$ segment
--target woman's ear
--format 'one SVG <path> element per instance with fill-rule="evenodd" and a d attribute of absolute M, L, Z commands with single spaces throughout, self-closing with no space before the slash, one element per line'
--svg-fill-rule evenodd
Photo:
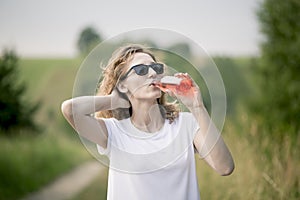
<path fill-rule="evenodd" d="M 121 82 L 117 84 L 117 88 L 119 91 L 119 92 L 123 93 L 127 93 L 128 91 L 128 89 L 126 85 L 122 82 Z"/>

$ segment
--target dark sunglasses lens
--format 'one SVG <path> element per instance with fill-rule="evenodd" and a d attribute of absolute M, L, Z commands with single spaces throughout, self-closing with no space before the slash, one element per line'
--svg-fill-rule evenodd
<path fill-rule="evenodd" d="M 153 70 L 158 74 L 162 74 L 164 72 L 164 68 L 163 64 L 157 63 L 156 63 L 152 65 Z"/>
<path fill-rule="evenodd" d="M 134 69 L 136 73 L 136 74 L 141 75 L 146 75 L 148 72 L 149 67 L 145 65 L 139 65 L 135 67 L 134 68 Z"/>

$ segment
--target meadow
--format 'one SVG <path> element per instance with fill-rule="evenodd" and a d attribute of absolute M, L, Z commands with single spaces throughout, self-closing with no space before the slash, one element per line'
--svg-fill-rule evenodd
<path fill-rule="evenodd" d="M 253 117 L 245 105 L 246 99 L 250 96 L 255 95 L 255 86 L 251 71 L 250 58 L 234 58 L 232 59 L 216 59 L 219 66 L 226 61 L 228 65 L 234 65 L 234 71 L 227 70 L 225 65 L 220 71 L 223 76 L 230 105 L 222 134 L 232 153 L 235 161 L 235 170 L 232 175 L 225 177 L 220 176 L 210 169 L 205 162 L 197 157 L 197 171 L 201 196 L 202 199 L 300 199 L 300 173 L 298 169 L 300 165 L 299 152 L 300 138 L 293 138 L 288 135 L 279 142 L 272 137 L 272 133 L 264 133 L 264 130 L 259 128 L 260 120 Z M 24 81 L 28 86 L 27 98 L 33 101 L 41 101 L 41 108 L 36 116 L 36 120 L 42 124 L 42 132 L 37 134 L 29 133 L 24 131 L 13 137 L 0 136 L 0 200 L 17 199 L 41 187 L 57 177 L 71 169 L 80 163 L 92 158 L 81 143 L 75 132 L 67 124 L 60 112 L 60 105 L 63 100 L 72 97 L 72 89 L 76 74 L 82 60 L 78 59 L 20 59 L 20 80 Z M 105 199 L 106 191 L 107 172 L 96 177 L 95 181 L 73 200 Z M 243 88 L 235 87 L 244 85 Z M 234 79 L 231 74 L 235 74 Z"/>
<path fill-rule="evenodd" d="M 82 162 L 91 158 L 81 143 L 75 132 L 69 127 L 63 118 L 60 111 L 60 105 L 62 101 L 72 96 L 73 83 L 76 73 L 81 61 L 77 59 L 21 59 L 19 63 L 19 82 L 27 84 L 27 92 L 24 99 L 34 102 L 41 102 L 40 110 L 36 114 L 35 119 L 39 124 L 41 129 L 37 134 L 30 131 L 20 131 L 14 136 L 0 136 L 0 149 L 1 153 L 0 158 L 0 199 L 6 200 L 11 199 L 18 199 L 29 193 L 37 190 Z"/>

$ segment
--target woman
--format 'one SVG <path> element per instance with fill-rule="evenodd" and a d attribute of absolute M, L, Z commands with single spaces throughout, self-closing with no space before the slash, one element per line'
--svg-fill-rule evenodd
<path fill-rule="evenodd" d="M 188 94 L 169 90 L 163 92 L 153 84 L 164 76 L 165 66 L 157 62 L 154 55 L 141 45 L 128 45 L 117 50 L 113 55 L 104 71 L 103 79 L 99 87 L 97 96 L 87 96 L 74 98 L 63 102 L 62 107 L 63 114 L 68 121 L 81 136 L 97 144 L 99 153 L 108 156 L 110 163 L 107 199 L 172 199 L 187 200 L 200 199 L 195 164 L 194 153 L 198 152 L 211 167 L 221 175 L 228 175 L 232 173 L 234 166 L 232 157 L 219 132 L 212 122 L 204 106 L 199 88 L 187 74 L 180 73 L 175 76 L 192 80 L 192 86 Z M 191 112 L 179 112 L 175 104 L 167 103 L 165 99 L 166 93 L 179 99 Z M 97 111 L 97 118 L 93 115 Z"/>

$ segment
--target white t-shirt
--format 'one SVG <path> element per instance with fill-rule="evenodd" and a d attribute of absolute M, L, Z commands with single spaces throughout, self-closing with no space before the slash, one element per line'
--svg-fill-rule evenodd
<path fill-rule="evenodd" d="M 196 173 L 193 141 L 195 134 L 199 127 L 195 119 L 191 113 L 182 112 L 176 120 L 170 124 L 169 120 L 165 120 L 164 126 L 158 131 L 154 133 L 146 133 L 134 127 L 129 118 L 119 121 L 113 118 L 107 119 L 103 119 L 107 127 L 108 133 L 108 140 L 106 150 L 97 144 L 97 148 L 99 153 L 108 157 L 110 162 L 109 167 L 107 200 L 114 200 L 196 200 L 200 199 L 199 191 Z"/>

